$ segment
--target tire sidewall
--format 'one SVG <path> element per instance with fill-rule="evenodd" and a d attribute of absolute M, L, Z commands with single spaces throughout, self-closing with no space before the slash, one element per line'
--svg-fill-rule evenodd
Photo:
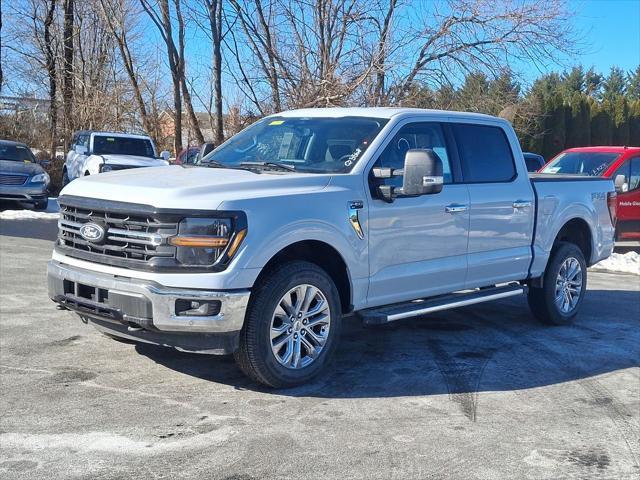
<path fill-rule="evenodd" d="M 546 273 L 544 293 L 545 301 L 554 323 L 564 325 L 571 323 L 579 311 L 581 307 L 587 288 L 587 268 L 585 260 L 581 250 L 575 245 L 568 243 L 562 243 L 553 255 L 553 256 Z M 582 286 L 578 302 L 575 308 L 568 313 L 563 313 L 555 303 L 555 294 L 556 280 L 563 262 L 570 257 L 575 258 L 579 263 L 582 270 Z"/>
<path fill-rule="evenodd" d="M 325 367 L 332 357 L 340 334 L 341 320 L 341 307 L 337 290 L 333 282 L 325 272 L 315 265 L 305 262 L 296 262 L 285 265 L 264 280 L 268 282 L 266 287 L 257 292 L 256 297 L 250 301 L 248 327 L 255 329 L 255 337 L 257 341 L 254 346 L 268 377 L 278 379 L 278 383 L 285 387 L 303 383 L 315 376 Z M 295 370 L 284 367 L 277 361 L 271 349 L 271 342 L 270 333 L 272 316 L 282 296 L 291 289 L 300 284 L 309 284 L 319 289 L 325 297 L 330 306 L 331 322 L 328 339 L 319 357 L 312 363 L 306 367 Z M 291 269 L 297 272 L 289 277 L 281 273 Z"/>

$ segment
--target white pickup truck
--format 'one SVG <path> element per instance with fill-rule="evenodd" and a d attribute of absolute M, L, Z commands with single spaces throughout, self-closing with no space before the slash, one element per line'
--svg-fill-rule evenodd
<path fill-rule="evenodd" d="M 59 235 L 48 267 L 49 297 L 110 336 L 204 353 L 233 353 L 241 369 L 257 382 L 278 388 L 307 382 L 322 370 L 336 348 L 344 315 L 355 314 L 367 324 L 381 324 L 438 311 L 527 293 L 532 311 L 543 322 L 562 325 L 574 320 L 586 291 L 587 267 L 609 256 L 613 249 L 616 194 L 611 180 L 589 177 L 529 175 L 515 133 L 506 120 L 478 114 L 410 109 L 375 108 L 371 109 L 317 109 L 290 111 L 264 118 L 227 141 L 202 159 L 202 168 L 171 166 L 144 172 L 134 170 L 89 177 L 68 185 L 60 195 Z"/>
<path fill-rule="evenodd" d="M 63 186 L 80 177 L 111 171 L 144 167 L 167 166 L 170 155 L 169 151 L 163 151 L 158 159 L 155 146 L 151 138 L 145 135 L 111 132 L 89 131 L 79 131 L 74 134 L 71 149 L 67 155 L 63 169 Z"/>

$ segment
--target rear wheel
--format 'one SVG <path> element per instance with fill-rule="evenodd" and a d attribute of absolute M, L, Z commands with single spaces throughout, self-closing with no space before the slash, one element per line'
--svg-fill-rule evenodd
<path fill-rule="evenodd" d="M 307 382 L 320 373 L 330 359 L 337 343 L 341 324 L 341 307 L 337 290 L 332 280 L 324 270 L 309 262 L 297 261 L 282 265 L 263 277 L 253 291 L 240 339 L 240 345 L 234 356 L 241 370 L 255 381 L 270 387 L 290 387 Z"/>
<path fill-rule="evenodd" d="M 571 324 L 574 320 L 582 303 L 586 291 L 587 281 L 587 269 L 585 260 L 581 250 L 573 243 L 560 242 L 553 251 L 543 278 L 543 287 L 530 287 L 528 298 L 529 305 L 535 317 L 546 323 L 556 325 L 564 325 Z"/>

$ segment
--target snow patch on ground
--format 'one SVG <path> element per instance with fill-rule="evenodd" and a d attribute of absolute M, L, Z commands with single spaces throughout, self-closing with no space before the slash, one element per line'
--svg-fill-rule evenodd
<path fill-rule="evenodd" d="M 620 253 L 612 253 L 612 255 L 606 259 L 594 265 L 591 269 L 614 272 L 629 273 L 640 275 L 640 253 L 633 251 L 622 254 Z"/>
<path fill-rule="evenodd" d="M 59 206 L 57 202 L 57 198 L 49 198 L 47 209 L 42 211 L 36 211 L 28 209 L 14 210 L 8 210 L 0 211 L 0 220 L 23 220 L 46 219 L 59 219 Z"/>

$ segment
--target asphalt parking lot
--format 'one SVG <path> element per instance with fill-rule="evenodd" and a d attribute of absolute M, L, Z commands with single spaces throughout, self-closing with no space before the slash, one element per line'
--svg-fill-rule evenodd
<path fill-rule="evenodd" d="M 463 479 L 640 479 L 640 276 L 591 272 L 588 293 L 577 325 L 569 327 L 543 327 L 529 314 L 524 297 L 446 312 L 373 330 L 347 318 L 339 353 L 329 372 L 311 385 L 283 391 L 263 390 L 245 379 L 229 357 L 212 357 L 181 353 L 165 348 L 117 343 L 81 323 L 72 313 L 56 310 L 46 295 L 45 265 L 50 253 L 55 221 L 4 221 L 0 226 L 0 378 L 0 479 L 61 478 L 198 478 L 247 480 L 272 478 Z"/>

